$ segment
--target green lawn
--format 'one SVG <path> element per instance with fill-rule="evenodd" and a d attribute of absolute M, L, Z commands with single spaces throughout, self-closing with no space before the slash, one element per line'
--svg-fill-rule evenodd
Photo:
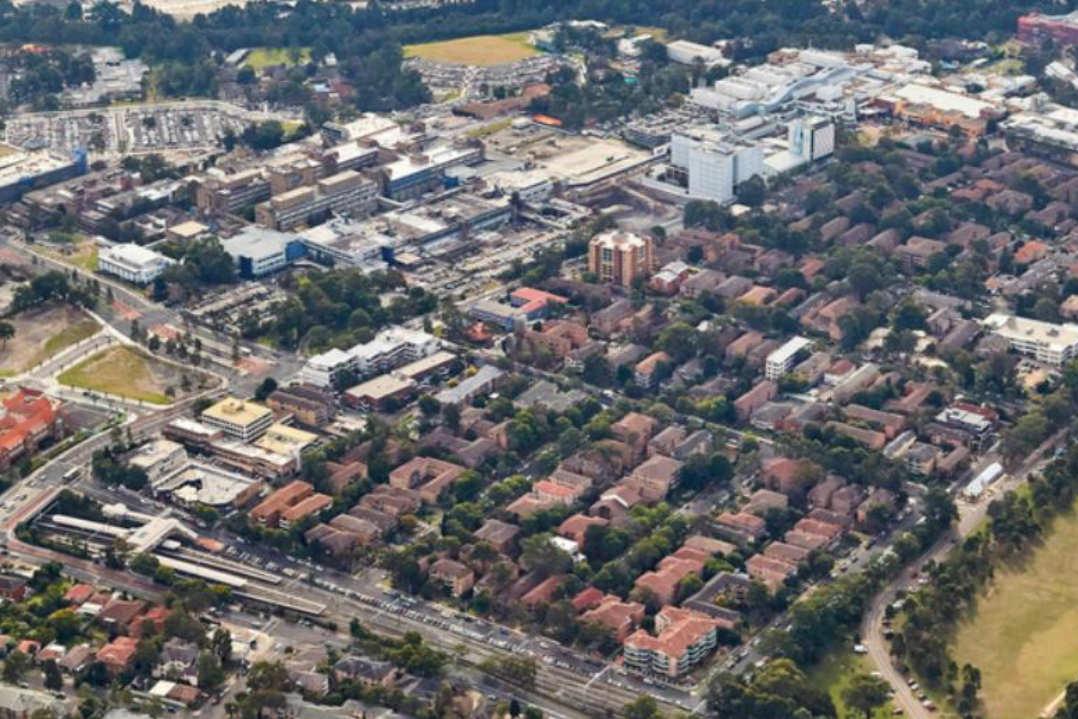
<path fill-rule="evenodd" d="M 29 366 L 35 366 L 66 348 L 92 336 L 99 331 L 100 327 L 96 321 L 91 319 L 86 319 L 68 326 L 47 340 L 41 350 Z"/>
<path fill-rule="evenodd" d="M 165 388 L 155 376 L 151 364 L 156 361 L 131 347 L 124 346 L 111 348 L 91 357 L 61 373 L 58 377 L 60 383 L 73 387 L 103 392 L 155 404 L 167 404 L 171 401 L 164 392 Z"/>
<path fill-rule="evenodd" d="M 1057 518 L 1043 544 L 1019 565 L 998 569 L 990 589 L 978 602 L 975 616 L 961 626 L 953 644 L 953 657 L 960 666 L 968 661 L 981 669 L 983 678 L 982 694 L 988 719 L 1033 719 L 1064 689 L 1066 683 L 1078 679 L 1078 580 L 1078 515 L 1071 513 Z"/>
<path fill-rule="evenodd" d="M 847 709 L 842 699 L 842 692 L 852 677 L 859 673 L 872 673 L 873 665 L 866 657 L 855 655 L 847 648 L 835 650 L 809 672 L 808 677 L 812 686 L 827 690 L 835 705 L 839 719 L 854 718 L 861 719 L 862 715 Z M 889 719 L 892 715 L 892 709 L 889 703 L 875 712 L 873 719 Z"/>
<path fill-rule="evenodd" d="M 291 66 L 300 63 L 306 63 L 310 61 L 311 57 L 309 48 L 299 48 L 299 62 L 297 63 L 294 59 L 290 48 L 253 48 L 244 60 L 243 65 L 248 66 L 257 71 L 276 65 L 282 65 Z"/>

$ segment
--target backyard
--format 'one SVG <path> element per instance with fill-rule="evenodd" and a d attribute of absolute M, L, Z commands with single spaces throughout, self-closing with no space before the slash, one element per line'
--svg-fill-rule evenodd
<path fill-rule="evenodd" d="M 978 602 L 975 616 L 960 627 L 953 646 L 953 657 L 960 666 L 967 662 L 981 668 L 983 680 L 982 696 L 988 719 L 1032 718 L 1038 716 L 1063 690 L 1067 683 L 1078 679 L 1078 616 L 1078 515 L 1072 512 L 1057 518 L 1043 545 L 1036 549 L 1019 565 L 997 569 L 989 590 Z"/>
<path fill-rule="evenodd" d="M 467 37 L 444 41 L 404 46 L 405 57 L 417 57 L 438 62 L 482 66 L 490 66 L 517 61 L 539 54 L 535 48 L 529 44 L 527 31 L 502 35 L 484 35 Z"/>
<path fill-rule="evenodd" d="M 12 376 L 28 370 L 66 348 L 95 334 L 100 328 L 98 323 L 76 308 L 66 305 L 51 305 L 25 311 L 7 320 L 15 327 L 15 335 L 0 348 L 0 376 Z"/>
<path fill-rule="evenodd" d="M 102 392 L 155 404 L 166 404 L 190 392 L 183 389 L 183 371 L 179 367 L 159 361 L 135 349 L 125 346 L 110 348 L 87 359 L 61 373 L 58 378 L 62 384 L 83 389 Z M 192 373 L 189 377 L 189 385 L 204 379 L 203 375 Z"/>

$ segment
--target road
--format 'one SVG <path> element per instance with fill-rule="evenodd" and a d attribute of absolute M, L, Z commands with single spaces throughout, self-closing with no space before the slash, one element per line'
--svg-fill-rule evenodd
<path fill-rule="evenodd" d="M 907 683 L 907 678 L 900 672 L 890 651 L 890 645 L 883 633 L 886 608 L 895 601 L 898 591 L 914 585 L 914 572 L 928 561 L 942 561 L 953 547 L 983 523 L 993 498 L 1019 486 L 1051 460 L 1047 453 L 1060 443 L 1068 430 L 1062 429 L 1043 443 L 1025 459 L 1016 471 L 1008 475 L 976 502 L 959 502 L 959 519 L 957 524 L 917 560 L 907 567 L 874 598 L 863 618 L 861 630 L 861 642 L 866 647 L 869 659 L 894 692 L 893 703 L 911 719 L 930 719 L 934 716 L 921 702 Z"/>

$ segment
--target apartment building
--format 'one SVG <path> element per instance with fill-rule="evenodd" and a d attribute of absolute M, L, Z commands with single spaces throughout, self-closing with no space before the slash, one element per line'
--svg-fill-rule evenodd
<path fill-rule="evenodd" d="M 619 230 L 611 230 L 597 234 L 589 243 L 588 264 L 589 271 L 597 275 L 601 281 L 615 283 L 629 288 L 637 278 L 649 275 L 654 265 L 653 244 L 650 237 Z"/>
<path fill-rule="evenodd" d="M 655 615 L 655 636 L 642 629 L 636 631 L 626 639 L 623 646 L 626 665 L 641 671 L 649 671 L 675 678 L 686 674 L 713 651 L 717 643 L 717 629 L 720 622 L 695 610 L 666 606 Z"/>
<path fill-rule="evenodd" d="M 774 381 L 788 373 L 795 364 L 799 354 L 811 347 L 812 341 L 804 337 L 795 336 L 767 356 L 765 364 L 765 375 L 766 379 Z"/>
<path fill-rule="evenodd" d="M 1060 366 L 1078 356 L 1078 325 L 1069 323 L 1057 324 L 999 313 L 994 313 L 984 320 L 984 325 L 996 335 L 1007 341 L 1011 349 L 1045 363 Z"/>
<path fill-rule="evenodd" d="M 369 342 L 354 346 L 347 350 L 333 349 L 309 358 L 299 374 L 300 381 L 321 388 L 333 387 L 342 375 L 350 373 L 362 378 L 389 371 L 433 354 L 441 348 L 441 343 L 436 337 L 424 332 L 393 326 L 381 332 Z"/>

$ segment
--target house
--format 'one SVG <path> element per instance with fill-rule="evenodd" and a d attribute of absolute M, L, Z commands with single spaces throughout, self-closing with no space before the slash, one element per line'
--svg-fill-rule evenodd
<path fill-rule="evenodd" d="M 515 525 L 492 518 L 488 518 L 480 528 L 473 533 L 475 540 L 486 542 L 503 554 L 509 554 L 513 548 L 515 539 L 521 529 Z"/>
<path fill-rule="evenodd" d="M 630 412 L 616 422 L 611 424 L 610 429 L 612 435 L 632 448 L 634 456 L 641 458 L 645 453 L 647 445 L 659 424 L 657 420 L 647 415 L 636 412 Z"/>
<path fill-rule="evenodd" d="M 28 587 L 27 580 L 23 578 L 9 575 L 0 575 L 0 596 L 10 601 L 17 602 L 22 601 L 28 594 Z"/>
<path fill-rule="evenodd" d="M 162 645 L 157 666 L 153 668 L 152 675 L 156 678 L 170 679 L 183 682 L 197 686 L 198 671 L 197 664 L 200 651 L 198 646 L 174 636 Z"/>
<path fill-rule="evenodd" d="M 465 467 L 431 457 L 416 457 L 389 473 L 389 485 L 399 489 L 416 490 L 425 503 L 434 504 L 442 494 L 466 471 Z"/>
<path fill-rule="evenodd" d="M 132 637 L 124 636 L 118 636 L 96 652 L 96 659 L 104 664 L 111 675 L 115 676 L 128 668 L 133 658 L 137 648 L 138 640 Z"/>
<path fill-rule="evenodd" d="M 634 583 L 634 588 L 639 596 L 653 595 L 660 605 L 665 605 L 673 603 L 677 597 L 678 587 L 682 580 L 693 574 L 700 576 L 703 572 L 704 563 L 698 559 L 672 556 L 668 556 L 661 560 L 656 570 L 646 572 L 639 576 Z"/>
<path fill-rule="evenodd" d="M 613 595 L 604 595 L 598 604 L 581 615 L 580 621 L 597 624 L 609 630 L 617 642 L 622 643 L 643 620 L 645 613 L 645 606 L 638 602 L 626 602 Z"/>
<path fill-rule="evenodd" d="M 352 681 L 370 687 L 378 686 L 386 688 L 392 688 L 400 676 L 400 672 L 391 662 L 374 660 L 365 657 L 354 655 L 346 655 L 333 664 L 333 672 L 337 682 Z"/>
<path fill-rule="evenodd" d="M 819 468 L 810 461 L 783 457 L 775 457 L 765 460 L 762 464 L 760 472 L 765 487 L 789 496 L 797 496 L 806 491 L 807 486 L 813 482 L 813 477 Z"/>
<path fill-rule="evenodd" d="M 634 382 L 641 387 L 652 387 L 658 382 L 662 368 L 670 366 L 672 359 L 666 352 L 658 351 L 649 355 L 635 365 L 634 370 Z"/>
<path fill-rule="evenodd" d="M 778 393 L 778 386 L 770 380 L 763 380 L 736 399 L 734 403 L 735 411 L 739 421 L 746 422 L 756 410 L 775 398 Z"/>
<path fill-rule="evenodd" d="M 558 535 L 569 539 L 577 543 L 577 545 L 583 547 L 588 529 L 593 526 L 605 526 L 609 524 L 608 520 L 602 517 L 596 516 L 588 516 L 583 514 L 577 513 L 565 519 L 559 526 L 557 530 Z"/>
<path fill-rule="evenodd" d="M 758 516 L 744 512 L 724 512 L 716 518 L 716 527 L 718 531 L 727 535 L 739 543 L 746 544 L 762 539 L 767 533 L 765 521 Z"/>
<path fill-rule="evenodd" d="M 107 628 L 118 633 L 125 633 L 129 632 L 135 621 L 142 613 L 144 606 L 143 601 L 133 600 L 125 600 L 116 598 L 108 602 L 96 616 L 96 621 Z"/>
<path fill-rule="evenodd" d="M 442 558 L 435 561 L 429 569 L 429 575 L 431 579 L 443 584 L 454 597 L 459 597 L 466 593 L 474 586 L 475 580 L 474 572 L 468 567 L 462 563 L 448 558 Z"/>

